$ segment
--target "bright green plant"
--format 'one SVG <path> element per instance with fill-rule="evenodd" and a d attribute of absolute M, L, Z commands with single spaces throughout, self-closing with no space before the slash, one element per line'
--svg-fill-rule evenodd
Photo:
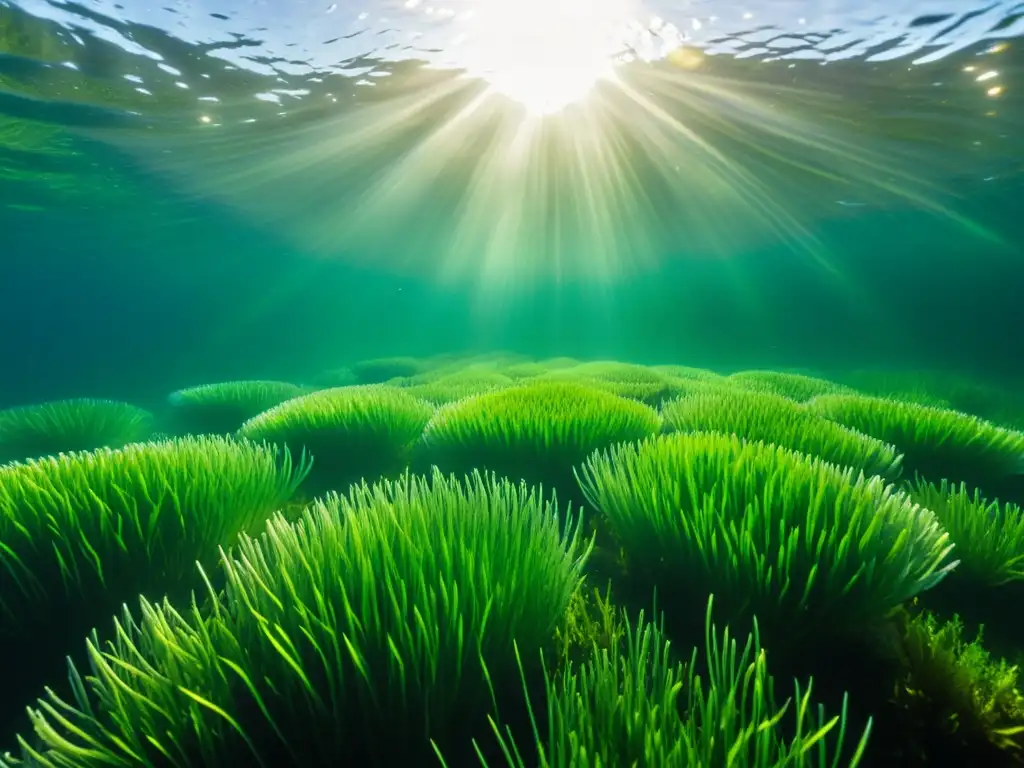
<path fill-rule="evenodd" d="M 515 644 L 535 655 L 549 639 L 580 582 L 587 549 L 577 522 L 560 522 L 557 506 L 534 489 L 476 475 L 461 481 L 435 473 L 432 479 L 406 476 L 394 483 L 355 487 L 347 497 L 332 495 L 314 505 L 294 524 L 276 516 L 259 539 L 246 538 L 222 560 L 228 583 L 223 597 L 210 590 L 210 606 L 180 615 L 169 606 L 144 603 L 139 623 L 126 612 L 111 643 L 88 642 L 92 673 L 86 680 L 74 675 L 75 702 L 70 705 L 49 694 L 32 714 L 39 748 L 22 738 L 23 764 L 35 766 L 251 766 L 425 765 L 431 739 L 469 743 L 474 718 L 490 711 L 493 685 L 516 674 Z"/>
<path fill-rule="evenodd" d="M 154 429 L 153 418 L 149 412 L 129 404 L 110 400 L 80 398 L 11 408 L 0 410 L 0 463 L 99 448 L 118 448 L 129 443 L 147 439 Z"/>
<path fill-rule="evenodd" d="M 953 407 L 949 399 L 950 395 L 949 378 L 933 372 L 924 371 L 886 370 L 868 369 L 845 372 L 841 377 L 842 383 L 865 395 L 895 400 L 917 403 L 923 405 L 941 408 Z"/>
<path fill-rule="evenodd" d="M 519 354 L 504 352 L 497 352 L 469 355 L 439 355 L 424 361 L 425 365 L 419 373 L 407 377 L 412 384 L 427 383 L 435 379 L 458 374 L 504 373 L 507 368 L 527 363 L 529 358 Z"/>
<path fill-rule="evenodd" d="M 248 420 L 239 430 L 240 435 L 255 440 L 264 440 L 289 446 L 294 451 L 305 450 L 314 457 L 314 469 L 307 487 L 314 490 L 331 489 L 345 490 L 349 484 L 401 473 L 409 464 L 411 447 L 420 437 L 434 410 L 432 406 L 401 389 L 382 385 L 368 385 L 321 390 L 289 400 Z"/>
<path fill-rule="evenodd" d="M 294 466 L 289 454 L 275 448 L 222 438 L 188 438 L 158 443 L 135 443 L 120 449 L 75 453 L 0 467 L 0 656 L 17 661 L 5 676 L 5 691 L 0 708 L 0 730 L 17 708 L 39 693 L 47 675 L 62 668 L 65 655 L 74 649 L 94 626 L 105 626 L 120 605 L 142 594 L 186 594 L 195 584 L 195 563 L 215 561 L 218 546 L 233 544 L 240 532 L 253 531 L 289 499 L 308 468 L 303 460 Z"/>
<path fill-rule="evenodd" d="M 566 356 L 559 356 L 557 357 L 542 359 L 539 363 L 549 370 L 573 367 L 582 364 L 578 359 Z"/>
<path fill-rule="evenodd" d="M 544 381 L 530 382 L 468 398 L 439 409 L 424 432 L 423 452 L 426 459 L 446 470 L 467 471 L 477 466 L 510 477 L 548 484 L 569 496 L 576 490 L 572 469 L 595 450 L 617 442 L 637 439 L 654 434 L 660 429 L 660 417 L 651 407 L 582 384 Z"/>
<path fill-rule="evenodd" d="M 441 376 L 427 382 L 408 387 L 406 391 L 419 398 L 436 405 L 445 404 L 468 397 L 512 385 L 514 380 L 498 371 L 480 370 L 470 370 Z"/>
<path fill-rule="evenodd" d="M 700 392 L 664 404 L 661 410 L 666 430 L 684 432 L 710 431 L 736 435 L 746 440 L 767 442 L 823 458 L 829 462 L 863 471 L 867 474 L 878 474 L 894 479 L 900 473 L 900 457 L 894 447 L 850 429 L 810 412 L 783 396 L 722 388 Z"/>
<path fill-rule="evenodd" d="M 566 370 L 578 376 L 609 381 L 643 381 L 660 382 L 664 380 L 665 376 L 649 367 L 638 364 L 607 360 L 599 360 L 580 363 Z"/>
<path fill-rule="evenodd" d="M 1024 398 L 1020 380 L 986 380 L 947 370 L 865 370 L 852 372 L 843 377 L 845 381 L 864 394 L 956 410 L 980 417 L 1002 426 L 1009 426 L 1019 429 L 1024 428 Z"/>
<path fill-rule="evenodd" d="M 646 622 L 641 612 L 636 628 L 620 618 L 625 649 L 591 646 L 588 662 L 566 666 L 562 673 L 546 677 L 547 732 L 542 735 L 530 702 L 530 717 L 533 728 L 533 738 L 540 768 L 567 768 L 579 766 L 663 766 L 669 768 L 685 766 L 685 727 L 680 715 L 678 699 L 686 675 L 682 664 L 672 662 L 668 642 L 659 629 Z M 500 728 L 492 718 L 492 728 L 510 768 L 526 768 L 533 763 L 525 759 L 511 730 Z M 478 750 L 481 764 L 486 767 L 489 763 Z"/>
<path fill-rule="evenodd" d="M 497 374 L 516 380 L 529 376 L 520 375 L 512 376 L 509 371 L 516 372 L 520 367 L 524 369 L 522 373 L 530 373 L 532 368 L 543 364 L 532 361 L 528 356 L 512 353 L 496 353 L 465 356 L 450 356 L 409 379 L 410 384 L 428 383 L 437 379 L 457 375 L 467 375 L 471 376 Z"/>
<path fill-rule="evenodd" d="M 304 390 L 296 384 L 286 382 L 265 380 L 251 380 L 214 383 L 178 390 L 168 397 L 173 416 L 181 431 L 194 433 L 225 434 L 236 431 L 245 421 L 285 401 L 303 394 Z"/>
<path fill-rule="evenodd" d="M 916 473 L 933 482 L 948 480 L 955 483 L 963 482 L 996 496 L 1009 478 L 1012 482 L 1024 469 L 1024 433 L 1004 428 L 965 413 L 917 404 L 857 395 L 834 395 L 816 398 L 807 405 L 810 410 L 858 431 L 894 445 L 904 456 L 904 470 L 912 475 Z"/>
<path fill-rule="evenodd" d="M 499 367 L 500 372 L 517 381 L 536 378 L 555 371 L 574 367 L 580 365 L 580 361 L 570 357 L 559 357 L 536 361 L 524 360 L 516 362 L 509 362 Z"/>
<path fill-rule="evenodd" d="M 360 361 L 351 365 L 349 369 L 355 377 L 357 382 L 363 384 L 378 384 L 394 379 L 411 377 L 429 370 L 438 364 L 428 361 L 406 356 L 379 358 Z"/>
<path fill-rule="evenodd" d="M 639 401 L 656 407 L 664 400 L 677 396 L 687 390 L 684 382 L 641 365 L 608 361 L 594 361 L 551 371 L 535 378 L 539 381 L 546 381 L 576 383 L 604 390 L 621 397 Z"/>
<path fill-rule="evenodd" d="M 516 381 L 538 377 L 552 370 L 540 362 L 528 361 L 509 365 L 501 368 L 501 373 Z"/>
<path fill-rule="evenodd" d="M 727 380 L 734 385 L 752 391 L 779 395 L 798 402 L 805 402 L 817 396 L 839 394 L 852 394 L 853 390 L 838 383 L 815 377 L 802 374 L 764 370 L 740 371 L 730 375 Z"/>
<path fill-rule="evenodd" d="M 596 452 L 580 470 L 580 481 L 587 498 L 605 517 L 627 553 L 631 572 L 666 593 L 684 598 L 716 591 L 731 607 L 743 606 L 762 619 L 762 626 L 794 638 L 808 632 L 845 629 L 884 616 L 889 609 L 938 583 L 953 568 L 948 537 L 931 514 L 879 477 L 867 477 L 786 448 L 715 433 L 674 434 Z"/>
<path fill-rule="evenodd" d="M 945 481 L 938 485 L 919 480 L 912 488 L 913 497 L 923 506 L 933 511 L 955 545 L 957 556 L 960 562 L 955 575 L 956 582 L 969 581 L 980 586 L 995 586 L 1024 579 L 1024 512 L 1015 504 L 1002 504 L 997 501 L 986 501 L 977 490 L 969 491 L 966 485 L 953 486 Z"/>
<path fill-rule="evenodd" d="M 725 383 L 726 378 L 720 374 L 708 369 L 679 365 L 668 364 L 651 366 L 650 369 L 671 379 L 680 379 L 704 381 L 719 382 Z"/>
<path fill-rule="evenodd" d="M 438 381 L 454 377 L 465 377 L 469 379 L 479 377 L 489 377 L 497 375 L 501 375 L 499 362 L 495 360 L 445 359 L 436 361 L 430 364 L 425 364 L 420 372 L 407 376 L 395 377 L 386 381 L 387 384 L 410 389 L 421 386 L 431 385 Z M 504 383 L 508 383 L 508 379 L 504 379 Z"/>
<path fill-rule="evenodd" d="M 706 616 L 703 664 L 708 669 L 706 680 L 698 673 L 698 652 L 695 648 L 688 665 L 673 662 L 668 641 L 659 628 L 645 622 L 642 612 L 635 629 L 625 623 L 625 654 L 594 646 L 592 659 L 546 680 L 548 732 L 542 736 L 531 709 L 534 739 L 541 768 L 589 768 L 599 766 L 657 766 L 661 768 L 687 768 L 691 766 L 730 766 L 734 768 L 780 768 L 784 766 L 809 765 L 856 768 L 864 757 L 871 729 L 870 719 L 853 751 L 844 758 L 847 724 L 846 698 L 840 715 L 827 718 L 820 705 L 815 713 L 811 700 L 812 683 L 796 685 L 795 696 L 778 706 L 756 625 L 741 651 L 727 629 L 719 635 L 712 621 L 712 602 L 709 598 Z M 491 724 L 510 768 L 527 768 L 528 764 L 509 730 Z"/>
<path fill-rule="evenodd" d="M 765 651 L 761 644 L 757 619 L 741 653 L 727 628 L 719 635 L 712 621 L 713 596 L 708 598 L 704 644 L 708 681 L 703 682 L 697 672 L 697 648 L 693 651 L 686 681 L 688 717 L 685 736 L 686 766 L 735 766 L 739 768 L 781 768 L 793 765 L 811 765 L 856 768 L 864 757 L 872 726 L 870 718 L 848 760 L 843 758 L 847 726 L 847 696 L 843 697 L 841 713 L 828 718 L 821 704 L 814 708 L 812 701 L 813 681 L 809 679 L 804 687 L 794 682 L 794 696 L 778 706 L 774 692 L 774 682 L 769 673 Z M 788 720 L 788 729 L 779 727 Z"/>

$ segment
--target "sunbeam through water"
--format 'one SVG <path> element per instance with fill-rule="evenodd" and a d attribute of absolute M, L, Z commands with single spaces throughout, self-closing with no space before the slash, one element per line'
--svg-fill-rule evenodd
<path fill-rule="evenodd" d="M 533 115 L 551 114 L 585 98 L 599 81 L 613 77 L 613 65 L 626 51 L 629 30 L 639 26 L 633 15 L 635 4 L 629 0 L 474 0 L 460 16 L 459 21 L 466 31 L 457 35 L 451 50 L 460 59 L 468 74 L 482 78 L 497 91 L 520 103 Z"/>

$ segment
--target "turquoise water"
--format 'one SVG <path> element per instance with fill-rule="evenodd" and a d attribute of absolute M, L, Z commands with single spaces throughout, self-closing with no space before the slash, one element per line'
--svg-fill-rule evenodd
<path fill-rule="evenodd" d="M 0 766 L 423 765 L 561 767 L 1012 766 L 1024 764 L 1024 695 L 1017 679 L 1024 554 L 1024 113 L 1021 3 L 588 0 L 128 1 L 0 0 L 0 680 Z M 727 623 L 740 640 L 759 627 L 737 680 L 716 660 L 713 639 Z M 752 709 L 735 712 L 700 686 L 747 691 Z M 502 736 L 524 751 L 518 764 L 502 747 Z M 91 657 L 80 641 L 95 626 Z"/>
<path fill-rule="evenodd" d="M 2 400 L 15 402 L 82 391 L 146 396 L 203 380 L 259 375 L 305 375 L 337 363 L 375 355 L 494 349 L 728 366 L 910 363 L 1016 375 L 1021 314 L 1013 310 L 1019 283 L 1021 110 L 1017 88 L 1019 11 L 1004 2 L 977 9 L 950 3 L 818 8 L 813 2 L 744 7 L 607 5 L 608 22 L 572 27 L 574 4 L 473 21 L 474 4 L 255 5 L 3 4 L 4 237 L 4 312 L 6 357 L 32 361 L 7 371 Z M 589 73 L 588 44 L 617 62 L 581 99 L 542 119 L 459 65 L 543 91 L 543 69 Z"/>

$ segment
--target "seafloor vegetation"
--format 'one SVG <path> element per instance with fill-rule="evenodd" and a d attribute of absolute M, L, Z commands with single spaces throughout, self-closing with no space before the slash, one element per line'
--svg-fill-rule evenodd
<path fill-rule="evenodd" d="M 948 375 L 862 372 L 824 377 L 772 371 L 718 373 L 693 367 L 495 356 L 379 359 L 325 372 L 310 382 L 248 381 L 209 384 L 172 393 L 158 413 L 120 402 L 80 399 L 0 410 L 0 552 L 1 766 L 472 766 L 543 767 L 1024 766 L 1024 700 L 1018 679 L 1024 587 L 1024 397 Z"/>

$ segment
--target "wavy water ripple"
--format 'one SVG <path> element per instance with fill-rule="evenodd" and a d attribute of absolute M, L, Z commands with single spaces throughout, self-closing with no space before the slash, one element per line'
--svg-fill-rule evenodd
<path fill-rule="evenodd" d="M 176 2 L 157 8 L 142 1 L 76 3 L 0 0 L 0 181 L 30 183 L 40 158 L 51 158 L 47 189 L 118 189 L 107 172 L 73 165 L 68 136 L 98 138 L 198 199 L 218 199 L 284 232 L 309 252 L 496 284 L 533 276 L 586 274 L 610 279 L 655 264 L 669 251 L 719 257 L 782 239 L 805 251 L 810 261 L 830 269 L 829 249 L 814 240 L 814 220 L 902 205 L 927 210 L 992 242 L 1001 237 L 960 212 L 955 202 L 975 189 L 1020 178 L 1024 161 L 1024 110 L 1018 90 L 1024 3 L 994 2 L 976 8 L 951 0 L 923 3 L 766 0 L 750 3 L 529 0 L 367 0 L 361 3 L 289 2 Z M 401 238 L 413 227 L 419 240 L 411 256 Z"/>

